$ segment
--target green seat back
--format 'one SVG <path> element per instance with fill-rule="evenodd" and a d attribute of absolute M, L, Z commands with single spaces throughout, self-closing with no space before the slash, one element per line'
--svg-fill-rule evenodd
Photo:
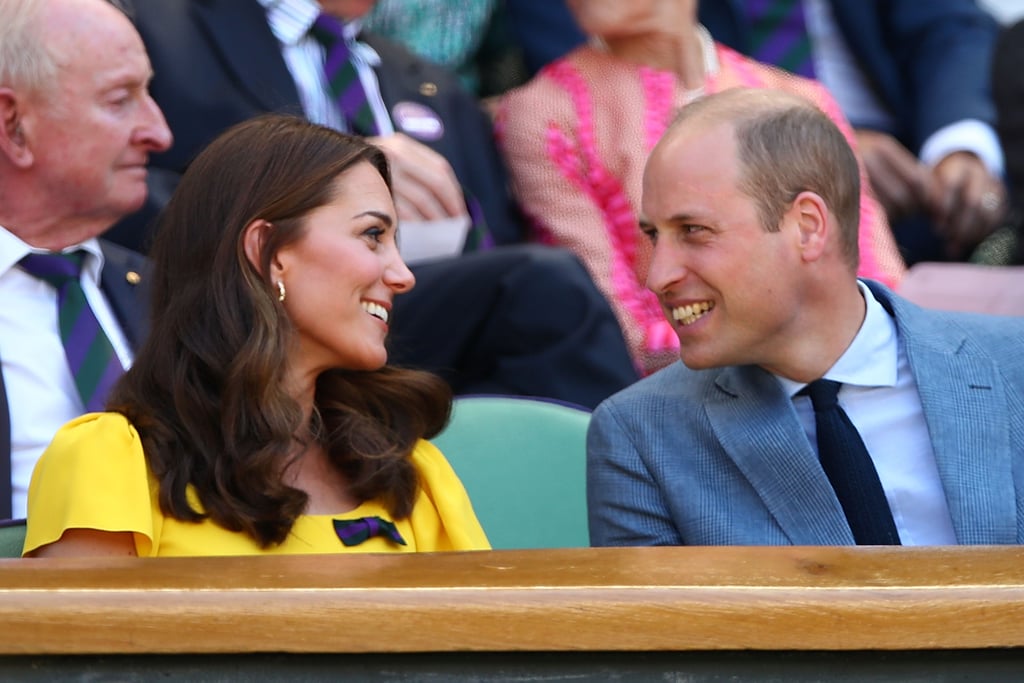
<path fill-rule="evenodd" d="M 586 505 L 585 440 L 591 413 L 584 410 L 538 399 L 490 396 L 468 396 L 455 399 L 451 423 L 433 441 L 446 456 L 466 488 L 478 517 L 494 549 L 584 547 L 589 545 Z"/>
<path fill-rule="evenodd" d="M 0 520 L 0 558 L 21 558 L 26 532 L 26 525 L 25 520 Z"/>

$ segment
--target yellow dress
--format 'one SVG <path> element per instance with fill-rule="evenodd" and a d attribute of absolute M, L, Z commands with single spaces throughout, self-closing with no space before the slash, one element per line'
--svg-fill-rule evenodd
<path fill-rule="evenodd" d="M 359 545 L 347 547 L 338 539 L 333 522 L 375 516 L 391 520 L 384 506 L 369 500 L 353 510 L 338 515 L 300 515 L 283 544 L 264 549 L 245 533 L 228 531 L 208 519 L 194 524 L 163 515 L 158 504 L 158 483 L 148 469 L 138 433 L 125 417 L 117 413 L 91 413 L 72 420 L 60 429 L 36 465 L 29 487 L 25 553 L 60 539 L 65 530 L 83 528 L 117 532 L 132 531 L 139 557 L 366 552 L 401 552 L 487 549 L 489 545 L 464 488 L 440 450 L 421 439 L 410 456 L 420 478 L 420 491 L 410 517 L 394 522 L 406 545 L 400 545 L 383 536 L 371 537 Z M 194 509 L 203 509 L 191 488 L 187 494 Z"/>

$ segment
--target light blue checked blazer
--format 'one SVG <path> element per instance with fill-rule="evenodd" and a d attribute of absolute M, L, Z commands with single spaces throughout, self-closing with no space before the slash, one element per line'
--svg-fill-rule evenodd
<path fill-rule="evenodd" d="M 592 545 L 838 545 L 855 543 L 845 517 L 788 398 L 775 378 L 754 366 L 693 371 L 678 362 L 607 399 L 593 414 L 589 429 L 587 483 L 590 533 Z M 1024 544 L 1024 318 L 1003 318 L 925 310 L 871 281 L 871 290 L 893 315 L 915 378 L 959 544 Z"/>

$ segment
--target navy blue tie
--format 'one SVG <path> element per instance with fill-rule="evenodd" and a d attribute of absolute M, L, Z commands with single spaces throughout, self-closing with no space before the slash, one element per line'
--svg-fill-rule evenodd
<path fill-rule="evenodd" d="M 810 397 L 815 412 L 816 432 L 820 462 L 841 504 L 857 545 L 900 545 L 900 539 L 878 475 L 870 456 L 856 428 L 837 401 L 840 383 L 830 380 L 820 379 L 806 386 L 800 393 Z"/>

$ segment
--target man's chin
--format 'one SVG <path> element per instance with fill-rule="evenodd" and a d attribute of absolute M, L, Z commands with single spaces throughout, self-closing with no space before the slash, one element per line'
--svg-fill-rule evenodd
<path fill-rule="evenodd" d="M 120 213 L 122 217 L 135 212 L 143 206 L 147 197 L 147 188 L 146 188 L 143 174 L 143 181 L 140 188 L 133 188 L 120 193 L 115 197 L 112 206 Z"/>
<path fill-rule="evenodd" d="M 680 358 L 685 366 L 692 370 L 704 370 L 717 367 L 721 367 L 723 363 L 721 359 L 711 354 L 701 353 L 692 351 L 688 352 L 685 349 L 680 352 Z"/>

